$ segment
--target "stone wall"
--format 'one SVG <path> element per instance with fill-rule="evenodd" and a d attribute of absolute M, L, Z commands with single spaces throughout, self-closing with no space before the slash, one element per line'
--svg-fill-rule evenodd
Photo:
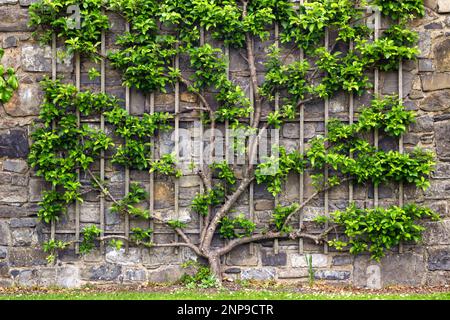
<path fill-rule="evenodd" d="M 41 191 L 48 187 L 27 166 L 26 159 L 30 144 L 29 137 L 32 122 L 37 116 L 42 95 L 38 82 L 45 75 L 51 73 L 51 49 L 40 46 L 31 38 L 31 31 L 27 26 L 27 8 L 32 0 L 0 0 L 0 44 L 6 51 L 2 64 L 17 68 L 20 79 L 20 88 L 11 101 L 0 108 L 0 286 L 19 285 L 55 285 L 73 287 L 88 283 L 131 283 L 176 281 L 185 271 L 180 265 L 195 256 L 189 250 L 162 248 L 147 249 L 131 247 L 127 253 L 106 248 L 81 257 L 71 248 L 61 253 L 55 265 L 48 265 L 39 244 L 49 238 L 50 227 L 37 221 L 36 217 Z M 421 55 L 417 61 L 404 63 L 403 90 L 406 106 L 417 111 L 418 119 L 404 139 L 405 149 L 410 150 L 417 145 L 436 151 L 438 163 L 432 177 L 431 188 L 425 192 L 405 187 L 405 199 L 428 205 L 441 214 L 443 222 L 425 222 L 427 228 L 422 245 L 403 244 L 402 253 L 396 248 L 378 263 L 369 260 L 367 255 L 354 256 L 330 250 L 328 254 L 323 254 L 323 248 L 305 240 L 303 244 L 305 253 L 312 254 L 316 279 L 337 284 L 351 284 L 364 287 L 377 287 L 395 284 L 408 285 L 441 285 L 450 283 L 450 100 L 450 7 L 447 0 L 427 0 L 427 17 L 412 24 L 419 31 Z M 226 276 L 230 278 L 290 281 L 294 280 L 307 281 L 308 273 L 304 255 L 299 253 L 298 241 L 280 241 L 275 251 L 273 240 L 241 248 L 229 254 L 223 261 Z M 179 182 L 180 195 L 175 199 L 173 180 L 156 176 L 154 194 L 155 213 L 163 218 L 173 217 L 175 200 L 180 207 L 179 217 L 187 223 L 194 240 L 199 220 L 189 209 L 189 202 L 199 189 L 199 180 L 185 169 L 185 175 Z M 306 140 L 324 131 L 323 104 L 306 106 L 304 133 Z M 256 223 L 267 221 L 275 202 L 262 186 L 255 185 L 253 207 Z M 81 207 L 80 225 L 100 224 L 98 193 L 90 191 Z M 124 194 L 124 173 L 106 160 L 106 177 L 111 183 L 111 192 L 118 197 Z M 244 86 L 248 83 L 248 72 L 239 53 L 231 52 L 230 77 Z M 56 225 L 58 239 L 73 240 L 75 225 L 74 208 L 70 207 L 68 214 Z M 281 142 L 288 148 L 298 148 L 300 127 L 297 123 L 286 123 L 281 132 Z M 106 91 L 123 99 L 124 93 L 119 74 L 107 67 L 106 80 Z M 339 95 L 330 102 L 330 116 L 348 119 L 348 96 Z M 330 211 L 348 205 L 348 187 L 344 187 L 330 193 Z M 298 177 L 291 176 L 280 201 L 285 202 L 298 201 L 299 187 Z M 123 217 L 105 212 L 105 231 L 112 234 L 123 232 Z M 380 204 L 395 204 L 398 200 L 398 188 L 389 184 L 379 189 Z M 381 74 L 380 81 L 383 93 L 399 92 L 397 73 Z M 173 111 L 174 99 L 173 93 L 155 95 L 155 111 Z M 353 198 L 362 206 L 370 206 L 373 202 L 373 188 L 357 187 Z M 57 63 L 57 72 L 73 82 L 75 76 L 72 56 Z M 98 89 L 100 82 L 88 80 L 87 72 L 93 65 L 88 61 L 82 61 L 81 80 L 83 89 Z M 305 209 L 305 225 L 310 228 L 309 221 L 317 214 L 323 212 L 323 199 L 318 199 Z M 142 96 L 132 91 L 131 112 L 137 114 L 148 111 Z M 173 240 L 173 233 L 168 229 L 156 224 L 155 242 L 160 243 Z M 124 27 L 123 21 L 112 15 L 113 27 L 107 38 L 108 46 Z M 197 104 L 195 97 L 182 91 L 180 95 L 180 108 Z M 132 171 L 131 180 L 149 184 L 149 173 Z M 174 147 L 166 136 L 159 145 L 158 153 L 165 153 Z M 380 146 L 388 149 L 397 147 L 397 142 L 381 137 Z M 238 202 L 238 211 L 249 212 L 248 196 Z M 180 126 L 193 131 L 198 127 L 199 122 L 185 120 Z M 305 198 L 313 192 L 306 175 Z M 369 95 L 356 100 L 359 107 L 370 99 Z M 147 223 L 132 220 L 130 225 L 147 227 Z M 256 43 L 257 51 L 262 53 L 267 43 Z"/>

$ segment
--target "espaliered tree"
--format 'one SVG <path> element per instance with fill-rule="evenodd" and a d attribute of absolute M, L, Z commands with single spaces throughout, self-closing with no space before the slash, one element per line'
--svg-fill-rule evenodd
<path fill-rule="evenodd" d="M 388 136 L 399 138 L 414 120 L 414 112 L 408 110 L 396 96 L 374 96 L 370 104 L 360 109 L 358 121 L 350 125 L 334 118 L 327 122 L 327 135 L 314 137 L 304 153 L 279 148 L 278 153 L 255 165 L 256 147 L 265 132 L 297 117 L 301 106 L 319 100 L 332 97 L 339 91 L 360 96 L 372 87 L 367 74 L 377 68 L 383 71 L 394 71 L 402 60 L 414 59 L 417 54 L 417 34 L 407 29 L 407 21 L 424 15 L 423 1 L 374 0 L 369 4 L 362 0 L 334 0 L 306 1 L 302 6 L 286 0 L 108 0 L 81 0 L 81 29 L 67 28 L 66 8 L 76 2 L 71 0 L 40 0 L 30 7 L 31 25 L 38 27 L 37 34 L 44 34 L 44 43 L 54 33 L 64 40 L 69 51 L 77 51 L 94 59 L 107 58 L 113 67 L 122 72 L 124 85 L 135 88 L 146 94 L 166 91 L 167 87 L 181 82 L 202 104 L 193 108 L 201 112 L 204 125 L 212 129 L 227 120 L 231 128 L 253 132 L 244 146 L 247 164 L 240 166 L 219 162 L 197 165 L 194 169 L 201 179 L 204 191 L 196 195 L 192 202 L 192 212 L 204 220 L 199 240 L 195 242 L 184 233 L 185 223 L 176 220 L 162 221 L 137 205 L 148 196 L 142 186 L 135 184 L 123 199 L 115 199 L 108 190 L 108 183 L 91 173 L 90 166 L 103 150 L 114 149 L 113 163 L 140 170 L 150 170 L 178 178 L 181 174 L 173 155 L 164 155 L 158 160 L 149 160 L 150 147 L 148 138 L 170 128 L 171 115 L 167 113 L 145 114 L 141 117 L 132 116 L 120 107 L 117 100 L 104 94 L 77 91 L 73 86 L 50 80 L 44 80 L 45 99 L 41 113 L 42 127 L 34 132 L 30 160 L 38 174 L 53 184 L 54 188 L 45 192 L 38 217 L 48 223 L 57 219 L 74 200 L 81 201 L 85 188 L 97 188 L 113 201 L 113 211 L 143 219 L 154 219 L 173 228 L 179 236 L 180 242 L 154 245 L 151 241 L 152 230 L 133 229 L 130 238 L 120 236 L 100 237 L 101 232 L 95 225 L 84 229 L 80 250 L 85 253 L 93 249 L 95 240 L 112 240 L 111 244 L 119 248 L 124 241 L 146 246 L 186 246 L 208 261 L 210 275 L 221 280 L 220 257 L 242 245 L 269 239 L 304 238 L 355 253 L 369 251 L 373 259 L 378 260 L 391 248 L 403 241 L 419 241 L 423 228 L 417 221 L 422 218 L 439 219 L 431 210 L 415 204 L 367 209 L 350 204 L 348 209 L 316 218 L 316 224 L 328 223 L 320 234 L 298 229 L 293 220 L 301 210 L 322 193 L 345 183 L 380 185 L 389 182 L 407 183 L 426 190 L 434 163 L 432 153 L 417 148 L 411 153 L 379 150 L 367 141 L 368 133 L 378 130 Z M 264 184 L 274 197 L 280 194 L 290 173 L 302 174 L 311 171 L 315 193 L 303 201 L 274 207 L 271 222 L 262 229 L 243 215 L 231 215 L 232 209 L 251 183 Z M 252 97 L 247 97 L 242 88 L 228 78 L 226 58 L 222 49 L 202 42 L 203 34 L 241 53 L 248 66 Z M 105 56 L 98 54 L 99 35 L 110 26 L 104 10 L 119 13 L 129 24 L 129 30 L 116 39 L 117 49 Z M 103 113 L 125 143 L 117 146 L 103 132 L 78 124 L 74 115 L 77 109 L 83 115 Z M 268 48 L 265 62 L 266 74 L 263 82 L 258 79 L 254 42 L 268 40 L 276 23 L 279 27 L 279 39 L 283 49 L 275 45 Z M 368 5 L 379 7 L 382 14 L 396 23 L 375 40 L 372 30 L 365 25 L 368 15 L 364 9 Z M 56 252 L 70 244 L 53 239 L 43 245 L 54 261 Z M 189 74 L 175 67 L 175 58 L 186 55 L 194 72 Z M 78 168 L 86 172 L 93 178 L 90 187 L 79 184 L 75 173 Z M 288 62 L 288 56 L 299 49 L 315 59 Z M 212 88 L 218 106 L 214 108 L 203 92 Z M 337 35 L 328 48 L 323 45 L 325 31 Z M 215 235 L 230 240 L 218 247 L 212 246 Z M 273 109 L 265 119 L 262 115 L 263 104 L 270 104 Z M 330 237 L 336 228 L 342 229 L 345 236 Z M 274 108 L 275 96 L 280 96 L 279 109 Z M 332 170 L 333 174 L 323 175 L 325 169 Z M 213 130 L 209 142 L 216 142 Z M 337 51 L 347 44 L 348 50 Z M 237 179 L 236 169 L 242 172 Z M 213 159 L 213 151 L 206 158 Z"/>

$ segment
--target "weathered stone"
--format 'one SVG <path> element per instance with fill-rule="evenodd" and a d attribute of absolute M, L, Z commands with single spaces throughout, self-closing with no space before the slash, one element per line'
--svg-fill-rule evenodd
<path fill-rule="evenodd" d="M 48 46 L 40 46 L 36 44 L 31 44 L 22 46 L 21 51 L 21 61 L 22 67 L 24 71 L 35 72 L 51 72 L 51 48 Z M 64 48 L 57 48 L 57 52 L 64 52 L 64 55 L 58 55 L 57 62 L 57 72 L 69 72 L 73 70 L 72 59 L 73 55 L 65 53 Z"/>
<path fill-rule="evenodd" d="M 24 173 L 28 170 L 28 166 L 26 161 L 18 159 L 5 159 L 7 160 L 3 161 L 3 170 L 6 171 L 18 173 Z"/>
<path fill-rule="evenodd" d="M 431 38 L 429 32 L 419 32 L 419 40 L 418 45 L 420 50 L 420 54 L 419 57 L 422 58 L 427 58 L 430 56 L 432 44 Z"/>
<path fill-rule="evenodd" d="M 55 285 L 56 277 L 56 269 L 51 267 L 49 268 L 45 268 L 37 269 L 36 272 L 37 273 L 38 285 L 44 287 L 53 286 Z"/>
<path fill-rule="evenodd" d="M 37 219 L 35 218 L 15 218 L 10 220 L 10 228 L 31 228 L 36 227 L 37 221 Z"/>
<path fill-rule="evenodd" d="M 39 0 L 19 0 L 20 5 L 23 6 L 29 6 L 33 3 L 37 2 Z"/>
<path fill-rule="evenodd" d="M 224 270 L 224 273 L 231 274 L 239 274 L 241 273 L 241 269 L 236 267 L 231 267 L 233 268 L 228 268 Z"/>
<path fill-rule="evenodd" d="M 278 277 L 278 279 L 290 279 L 303 278 L 308 277 L 308 270 L 307 268 L 297 269 L 287 268 L 289 269 L 280 269 L 277 271 Z"/>
<path fill-rule="evenodd" d="M 1 202 L 10 203 L 22 203 L 27 202 L 28 198 L 28 195 L 27 188 L 25 187 L 9 185 L 0 185 L 0 200 Z"/>
<path fill-rule="evenodd" d="M 17 37 L 13 36 L 8 36 L 3 39 L 2 47 L 5 49 L 14 47 L 18 47 L 17 46 L 19 42 L 19 39 Z"/>
<path fill-rule="evenodd" d="M 0 278 L 3 277 L 9 277 L 9 267 L 7 263 L 8 262 L 0 261 Z"/>
<path fill-rule="evenodd" d="M 10 243 L 10 232 L 8 224 L 6 222 L 0 221 L 0 245 L 8 246 Z"/>
<path fill-rule="evenodd" d="M 306 260 L 306 256 L 310 256 L 309 255 L 299 254 L 291 254 L 290 256 L 291 262 L 291 266 L 295 268 L 302 267 L 308 267 L 307 261 Z M 315 253 L 311 254 L 312 258 L 312 267 L 324 267 L 328 266 L 328 256 L 324 254 L 313 254 Z"/>
<path fill-rule="evenodd" d="M 6 258 L 7 254 L 7 248 L 5 247 L 0 247 L 0 259 L 2 259 Z"/>
<path fill-rule="evenodd" d="M 282 133 L 284 138 L 298 139 L 299 137 L 300 131 L 298 125 L 294 123 L 287 123 L 283 125 L 282 129 Z"/>
<path fill-rule="evenodd" d="M 19 1 L 15 0 L 0 0 L 0 5 L 11 4 L 15 4 Z"/>
<path fill-rule="evenodd" d="M 434 112 L 439 111 L 444 111 L 450 108 L 449 104 L 450 100 L 450 92 L 446 90 L 447 91 L 442 91 L 436 92 L 431 94 L 422 101 L 419 108 L 425 111 L 430 111 Z"/>
<path fill-rule="evenodd" d="M 16 284 L 20 286 L 27 287 L 33 286 L 37 286 L 39 285 L 38 276 L 38 270 L 32 269 L 28 269 L 30 270 L 23 270 L 17 271 L 17 275 L 14 276 Z"/>
<path fill-rule="evenodd" d="M 185 271 L 181 266 L 177 265 L 171 265 L 167 266 L 162 266 L 157 269 L 148 271 L 147 276 L 147 278 L 148 282 L 153 283 L 172 283 L 177 281 L 186 273 Z"/>
<path fill-rule="evenodd" d="M 147 277 L 146 271 L 145 269 L 129 268 L 131 269 L 127 269 L 123 272 L 124 274 L 124 281 L 139 281 L 141 282 L 146 281 Z"/>
<path fill-rule="evenodd" d="M 445 39 L 445 40 L 437 44 L 434 49 L 434 52 L 436 68 L 439 72 L 450 71 L 450 39 Z"/>
<path fill-rule="evenodd" d="M 20 207 L 7 205 L 0 205 L 0 218 L 24 217 L 31 215 L 36 212 L 31 207 L 25 206 Z"/>
<path fill-rule="evenodd" d="M 338 266 L 349 265 L 353 263 L 354 259 L 354 257 L 350 255 L 337 255 L 332 257 L 332 265 L 334 266 Z"/>
<path fill-rule="evenodd" d="M 428 115 L 424 115 L 416 118 L 416 122 L 410 125 L 410 131 L 415 132 L 428 132 L 433 131 L 434 127 L 434 123 L 433 118 Z"/>
<path fill-rule="evenodd" d="M 180 95 L 180 101 L 185 102 L 192 103 L 196 103 L 197 101 L 197 96 L 195 94 L 187 92 L 182 92 Z"/>
<path fill-rule="evenodd" d="M 172 186 L 165 182 L 161 182 L 157 181 L 154 184 L 154 208 L 156 209 L 160 209 L 172 207 L 174 204 L 174 191 L 173 186 Z"/>
<path fill-rule="evenodd" d="M 116 250 L 109 247 L 105 256 L 105 259 L 107 262 L 122 265 L 131 265 L 136 264 L 141 262 L 141 253 L 140 249 L 136 248 L 129 248 L 128 253 L 126 253 L 125 249 L 123 248 L 119 249 L 121 250 Z"/>
<path fill-rule="evenodd" d="M 450 88 L 450 74 L 448 73 L 434 73 L 432 74 L 426 74 L 421 76 L 422 81 L 423 89 L 425 92 L 432 91 L 436 91 Z"/>
<path fill-rule="evenodd" d="M 234 250 L 229 253 L 226 259 L 226 264 L 232 266 L 256 266 L 258 263 L 258 259 L 257 255 L 251 253 L 250 251 L 250 247 L 248 244 L 247 246 L 243 246 L 235 248 Z"/>
<path fill-rule="evenodd" d="M 424 26 L 424 29 L 427 30 L 438 30 L 443 29 L 443 24 L 439 22 L 433 22 L 431 23 L 430 23 Z"/>
<path fill-rule="evenodd" d="M 450 2 L 447 0 L 437 0 L 437 9 L 438 13 L 450 13 Z"/>
<path fill-rule="evenodd" d="M 30 228 L 19 228 L 11 230 L 11 234 L 12 244 L 14 246 L 29 246 L 32 244 L 37 243 L 37 236 L 34 229 Z"/>
<path fill-rule="evenodd" d="M 179 186 L 182 187 L 195 187 L 200 185 L 201 181 L 200 177 L 196 175 L 190 175 L 188 176 L 184 176 L 180 177 L 179 182 Z"/>
<path fill-rule="evenodd" d="M 76 288 L 80 286 L 81 284 L 80 270 L 77 266 L 73 266 L 69 265 L 57 269 L 56 272 L 56 285 L 61 287 L 68 288 Z"/>
<path fill-rule="evenodd" d="M 438 157 L 442 159 L 446 159 L 450 158 L 450 139 L 447 138 L 450 137 L 450 120 L 446 120 L 448 121 L 440 121 L 435 123 L 435 131 L 436 149 Z"/>
<path fill-rule="evenodd" d="M 447 248 L 438 248 L 436 249 L 431 249 L 429 250 L 428 261 L 428 269 L 432 271 L 441 270 L 443 270 L 450 271 L 450 250 Z"/>
<path fill-rule="evenodd" d="M 264 247 L 261 251 L 261 261 L 263 266 L 285 266 L 287 262 L 287 257 L 286 252 L 280 252 L 276 254 L 273 251 L 273 249 L 266 249 Z"/>
<path fill-rule="evenodd" d="M 100 210 L 99 203 L 94 203 L 82 202 L 80 206 L 80 222 L 85 223 L 100 223 Z"/>
<path fill-rule="evenodd" d="M 12 267 L 22 267 L 42 265 L 46 265 L 47 263 L 46 258 L 47 254 L 43 252 L 39 247 L 39 249 L 29 248 L 12 247 L 9 251 L 9 262 Z"/>
<path fill-rule="evenodd" d="M 446 245 L 450 244 L 450 220 L 445 220 L 437 222 L 427 222 L 425 225 L 425 230 L 423 236 L 423 242 L 428 245 Z"/>
<path fill-rule="evenodd" d="M 177 220 L 184 223 L 188 223 L 191 222 L 192 218 L 190 214 L 190 209 L 188 208 L 180 208 L 178 212 L 178 213 L 172 208 L 168 209 L 160 209 L 156 210 L 153 212 L 153 216 L 159 220 L 166 222 L 170 220 Z"/>
<path fill-rule="evenodd" d="M 426 197 L 424 198 L 431 200 L 431 199 L 438 200 L 439 200 L 450 197 L 450 181 L 446 180 L 438 180 L 432 179 L 430 182 L 430 186 L 427 190 L 422 193 Z M 417 189 L 415 190 L 416 196 L 421 194 L 420 190 Z"/>
<path fill-rule="evenodd" d="M 276 274 L 275 268 L 271 267 L 264 267 L 262 268 L 258 268 L 246 269 L 242 270 L 241 277 L 242 280 L 251 280 L 249 279 L 261 281 L 273 279 L 275 278 Z"/>
<path fill-rule="evenodd" d="M 86 272 L 85 270 L 85 275 L 89 280 L 100 281 L 112 281 L 117 279 L 121 273 L 122 271 L 122 267 L 123 266 L 106 263 L 108 264 L 104 264 L 90 267 Z"/>
<path fill-rule="evenodd" d="M 174 254 L 174 248 L 153 248 L 149 249 L 142 249 L 142 263 L 147 266 L 153 267 L 175 263 L 180 261 L 179 255 Z"/>
<path fill-rule="evenodd" d="M 402 254 L 389 254 L 381 259 L 381 278 L 383 287 L 396 284 L 416 286 L 421 284 L 426 269 L 425 266 L 425 262 L 421 254 L 407 252 Z"/>
<path fill-rule="evenodd" d="M 442 179 L 450 179 L 450 163 L 443 162 L 439 162 L 435 165 L 435 169 L 432 175 L 433 178 Z"/>
<path fill-rule="evenodd" d="M 347 280 L 349 279 L 351 274 L 350 271 L 346 271 L 328 270 L 320 270 L 315 272 L 314 276 L 316 279 L 327 280 Z"/>
<path fill-rule="evenodd" d="M 41 89 L 38 84 L 28 84 L 22 83 L 14 94 L 10 101 L 4 104 L 5 111 L 9 115 L 15 117 L 33 116 L 39 114 L 43 94 Z"/>
<path fill-rule="evenodd" d="M 51 185 L 43 180 L 42 178 L 31 178 L 29 184 L 29 200 L 32 202 L 37 202 L 42 200 L 42 195 L 45 190 L 49 190 L 51 187 Z"/>
<path fill-rule="evenodd" d="M 412 100 L 417 100 L 421 99 L 425 97 L 422 91 L 420 90 L 411 90 L 410 95 L 409 93 L 409 98 Z"/>
<path fill-rule="evenodd" d="M 28 10 L 15 7 L 16 6 L 4 6 L 0 12 L 0 32 L 12 32 L 29 31 L 30 29 L 28 26 Z"/>
<path fill-rule="evenodd" d="M 274 201 L 265 199 L 261 199 L 263 200 L 255 200 L 254 206 L 256 211 L 259 211 L 270 210 L 274 208 Z"/>
<path fill-rule="evenodd" d="M 0 131 L 0 157 L 19 158 L 26 158 L 28 154 L 29 150 L 29 146 L 27 134 L 25 130 L 19 129 L 10 129 L 12 130 Z"/>

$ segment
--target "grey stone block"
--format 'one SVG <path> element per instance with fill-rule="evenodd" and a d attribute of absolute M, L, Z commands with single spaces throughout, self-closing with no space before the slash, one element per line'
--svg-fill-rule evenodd
<path fill-rule="evenodd" d="M 10 222 L 10 228 L 31 228 L 36 227 L 37 222 L 38 222 L 36 218 L 12 218 Z"/>
<path fill-rule="evenodd" d="M 29 150 L 29 146 L 27 134 L 26 130 L 20 129 L 12 129 L 8 130 L 0 131 L 0 157 L 19 158 L 26 158 L 28 154 Z"/>
<path fill-rule="evenodd" d="M 90 280 L 97 281 L 110 281 L 117 280 L 117 278 L 121 275 L 122 271 L 122 266 L 113 264 L 106 263 L 108 264 L 97 265 L 89 268 L 82 273 L 82 275 L 86 277 Z"/>
<path fill-rule="evenodd" d="M 275 268 L 271 267 L 264 267 L 262 268 L 261 268 L 244 269 L 241 274 L 241 279 L 244 280 L 248 280 L 252 279 L 253 280 L 257 280 L 261 281 L 273 279 L 275 278 L 276 274 Z"/>
<path fill-rule="evenodd" d="M 13 267 L 24 267 L 42 265 L 47 265 L 46 257 L 47 255 L 41 249 L 27 248 L 13 247 L 9 249 L 9 254 L 8 254 L 10 265 Z"/>
<path fill-rule="evenodd" d="M 448 248 L 441 248 L 437 249 L 433 249 L 429 250 L 428 263 L 428 269 L 432 271 L 441 270 L 450 271 L 450 249 Z"/>
<path fill-rule="evenodd" d="M 280 252 L 276 254 L 273 251 L 273 249 L 262 249 L 261 252 L 261 257 L 262 265 L 265 266 L 285 266 L 287 262 L 287 257 L 286 252 Z"/>

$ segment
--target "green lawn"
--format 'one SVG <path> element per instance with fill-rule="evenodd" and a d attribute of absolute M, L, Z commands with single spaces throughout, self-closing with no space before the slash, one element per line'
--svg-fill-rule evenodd
<path fill-rule="evenodd" d="M 81 290 L 72 290 L 59 293 L 22 293 L 0 294 L 0 300 L 212 300 L 242 300 L 246 299 L 251 300 L 450 300 L 450 292 L 440 293 L 418 294 L 380 294 L 362 293 L 354 294 L 350 293 L 346 294 L 298 293 L 283 291 L 248 290 L 234 291 L 230 291 L 226 290 L 213 292 L 201 292 L 193 290 L 178 290 L 171 292 L 135 292 L 129 291 L 107 292 L 84 292 Z"/>

